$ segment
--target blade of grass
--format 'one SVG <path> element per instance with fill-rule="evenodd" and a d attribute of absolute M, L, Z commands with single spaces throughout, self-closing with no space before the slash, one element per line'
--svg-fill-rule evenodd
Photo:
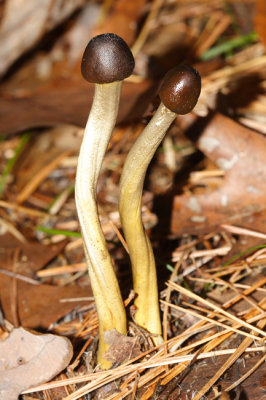
<path fill-rule="evenodd" d="M 51 228 L 47 228 L 42 226 L 38 226 L 37 225 L 36 230 L 39 231 L 46 233 L 50 235 L 63 235 L 67 237 L 76 237 L 80 238 L 81 237 L 81 233 L 77 232 L 70 231 L 64 230 L 60 230 Z"/>
<path fill-rule="evenodd" d="M 266 247 L 266 245 L 259 245 L 247 249 L 240 253 L 239 253 L 231 258 L 226 262 L 222 265 L 222 267 L 226 267 L 227 266 L 242 256 L 247 254 L 248 253 L 259 249 L 264 248 Z"/>
<path fill-rule="evenodd" d="M 206 61 L 211 59 L 219 55 L 224 54 L 230 53 L 233 50 L 238 47 L 242 47 L 250 43 L 255 42 L 258 38 L 258 34 L 255 32 L 248 33 L 250 34 L 235 37 L 235 38 L 219 44 L 209 49 L 203 53 L 200 57 L 201 61 Z"/>

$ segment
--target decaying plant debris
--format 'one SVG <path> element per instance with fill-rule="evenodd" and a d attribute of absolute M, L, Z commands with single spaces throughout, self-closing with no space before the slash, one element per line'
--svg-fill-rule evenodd
<path fill-rule="evenodd" d="M 69 337 L 75 350 L 69 366 L 52 381 L 27 390 L 21 396 L 22 400 L 43 399 L 141 399 L 262 399 L 265 394 L 265 325 L 266 321 L 265 232 L 265 178 L 266 62 L 265 1 L 256 0 L 238 1 L 204 0 L 184 1 L 140 0 L 129 2 L 125 0 L 94 2 L 74 1 L 69 9 L 66 4 L 59 13 L 60 1 L 48 2 L 40 12 L 42 18 L 33 25 L 17 23 L 25 12 L 14 15 L 19 0 L 6 0 L 0 6 L 0 51 L 10 56 L 1 62 L 0 105 L 0 309 L 1 339 L 5 339 L 12 328 L 21 326 L 39 332 Z M 108 359 L 116 364 L 108 371 L 99 371 L 96 360 L 98 321 L 87 272 L 73 194 L 78 153 L 85 123 L 92 102 L 93 87 L 83 82 L 80 73 L 80 58 L 89 37 L 105 32 L 115 32 L 130 45 L 136 61 L 134 73 L 124 84 L 116 127 L 103 164 L 97 190 L 100 219 L 120 285 L 129 323 L 126 338 L 115 331 L 108 332 Z M 161 343 L 154 347 L 152 337 L 134 321 L 134 296 L 126 244 L 122 236 L 118 211 L 119 179 L 128 152 L 158 107 L 158 89 L 165 72 L 180 63 L 193 65 L 202 75 L 202 93 L 193 113 L 177 117 L 148 170 L 142 202 L 142 217 L 154 250 L 157 266 L 163 334 Z M 38 3 L 31 1 L 27 6 L 29 19 Z M 25 39 L 25 28 L 35 31 Z M 7 32 L 12 32 L 9 41 L 5 40 Z M 16 41 L 24 43 L 19 47 L 13 46 Z M 12 51 L 8 52 L 11 40 Z"/>

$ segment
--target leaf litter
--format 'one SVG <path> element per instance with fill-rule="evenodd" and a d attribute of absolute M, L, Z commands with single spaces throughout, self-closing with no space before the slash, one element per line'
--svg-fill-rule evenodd
<path fill-rule="evenodd" d="M 127 399 L 173 399 L 228 398 L 234 396 L 259 399 L 264 395 L 263 364 L 265 360 L 265 166 L 265 49 L 259 40 L 245 41 L 256 29 L 263 42 L 265 38 L 259 10 L 254 25 L 251 15 L 264 6 L 264 2 L 228 2 L 226 9 L 221 1 L 139 2 L 139 8 L 121 0 L 117 2 L 103 2 L 95 6 L 75 2 L 78 11 L 71 15 L 71 9 L 63 14 L 66 19 L 57 38 L 52 33 L 50 46 L 36 43 L 33 51 L 21 63 L 19 57 L 29 44 L 11 57 L 18 60 L 13 72 L 5 76 L 0 87 L 1 120 L 0 126 L 3 139 L 0 143 L 2 195 L 0 200 L 1 238 L 0 270 L 1 302 L 1 345 L 10 331 L 14 332 L 21 326 L 70 338 L 75 352 L 70 366 L 53 381 L 42 384 L 54 376 L 30 383 L 35 388 L 21 388 L 16 393 L 24 392 L 23 398 L 76 399 L 80 398 Z M 82 82 L 79 73 L 79 58 L 84 48 L 74 39 L 77 27 L 92 35 L 110 29 L 121 35 L 135 48 L 136 64 L 135 74 L 124 87 L 118 122 L 103 167 L 98 189 L 102 225 L 122 288 L 126 307 L 132 318 L 127 338 L 122 339 L 112 332 L 109 358 L 116 361 L 112 370 L 98 371 L 95 362 L 98 322 L 83 256 L 82 243 L 79 237 L 64 236 L 64 231 L 77 232 L 78 228 L 72 189 L 82 128 L 85 124 L 94 91 Z M 126 154 L 157 105 L 156 91 L 165 72 L 177 63 L 186 61 L 195 65 L 202 75 L 202 96 L 193 114 L 177 118 L 149 170 L 143 200 L 143 214 L 157 257 L 163 320 L 163 341 L 156 347 L 152 347 L 152 338 L 134 323 L 134 294 L 130 294 L 131 280 L 126 251 L 120 243 L 120 223 L 117 217 L 117 184 Z M 16 154 L 20 134 L 30 128 L 30 139 L 20 154 Z M 83 21 L 83 14 L 100 16 L 99 24 L 90 18 L 90 33 Z M 236 37 L 242 40 L 237 48 L 230 45 Z M 44 362 L 43 366 L 52 372 L 52 365 Z M 57 16 L 56 7 L 48 11 Z M 71 43 L 71 54 L 66 44 Z"/>

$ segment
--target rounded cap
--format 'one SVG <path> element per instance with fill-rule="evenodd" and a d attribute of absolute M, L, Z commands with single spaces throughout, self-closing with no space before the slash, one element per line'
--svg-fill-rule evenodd
<path fill-rule="evenodd" d="M 200 94 L 201 88 L 201 78 L 199 74 L 195 69 L 190 66 L 185 65 L 181 65 L 170 70 L 165 76 L 161 87 L 159 93 L 160 98 L 164 105 L 173 112 L 177 114 L 186 114 L 190 112 L 195 106 L 198 100 Z"/>
<path fill-rule="evenodd" d="M 81 64 L 81 71 L 84 78 L 89 82 L 101 84 L 114 82 L 117 81 L 121 81 L 132 74 L 135 65 L 134 58 L 128 46 L 122 38 L 112 33 L 106 33 L 94 37 L 88 44 L 84 52 Z"/>

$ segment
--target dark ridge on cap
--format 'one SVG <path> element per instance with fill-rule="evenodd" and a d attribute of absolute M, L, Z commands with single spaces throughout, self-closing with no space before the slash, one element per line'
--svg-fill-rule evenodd
<path fill-rule="evenodd" d="M 177 114 L 186 114 L 190 112 L 195 106 L 198 100 L 200 94 L 201 88 L 201 78 L 199 74 L 195 69 L 190 66 L 185 65 L 181 65 L 170 70 L 165 76 L 161 87 L 159 93 L 160 98 L 164 105 L 173 112 Z"/>
<path fill-rule="evenodd" d="M 131 75 L 135 66 L 134 58 L 126 42 L 120 37 L 112 33 L 106 33 L 94 37 L 88 44 L 84 52 L 81 64 L 81 71 L 84 78 L 89 82 L 101 84 L 114 82 L 117 81 L 121 81 Z"/>

